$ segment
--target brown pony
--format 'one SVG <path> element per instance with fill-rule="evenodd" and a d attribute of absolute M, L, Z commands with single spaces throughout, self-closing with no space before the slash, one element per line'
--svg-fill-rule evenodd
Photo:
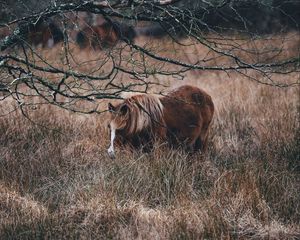
<path fill-rule="evenodd" d="M 108 152 L 111 157 L 114 157 L 114 144 L 115 138 L 120 143 L 127 144 L 134 148 L 142 147 L 146 150 L 151 149 L 155 140 L 159 139 L 167 142 L 174 147 L 182 145 L 186 147 L 188 151 L 206 150 L 209 127 L 214 113 L 214 105 L 210 96 L 202 90 L 193 86 L 185 85 L 176 89 L 165 96 L 161 97 L 149 94 L 140 95 L 136 95 L 125 100 L 116 106 L 109 103 L 108 109 L 111 114 L 109 126 L 111 134 L 111 143 Z"/>
<path fill-rule="evenodd" d="M 37 46 L 41 44 L 43 48 L 47 47 L 51 48 L 52 47 L 59 42 L 63 41 L 64 35 L 63 37 L 63 33 L 60 29 L 55 23 L 51 21 L 48 22 L 41 20 L 35 24 L 31 24 L 28 26 L 27 33 L 25 41 L 32 45 Z"/>
<path fill-rule="evenodd" d="M 95 26 L 88 26 L 83 29 L 77 34 L 76 38 L 76 42 L 80 48 L 92 47 L 93 49 L 97 49 L 102 50 L 100 49 L 110 48 L 116 45 L 119 40 L 128 41 L 132 41 L 136 34 L 134 28 L 125 24 L 117 22 L 109 22 L 105 21 L 105 22 L 99 25 Z"/>

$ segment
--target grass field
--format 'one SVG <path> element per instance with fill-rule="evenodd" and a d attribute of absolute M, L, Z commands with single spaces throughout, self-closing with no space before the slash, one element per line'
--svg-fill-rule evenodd
<path fill-rule="evenodd" d="M 0 118 L 0 239 L 196 239 L 300 239 L 300 156 L 299 85 L 286 88 L 282 88 L 259 84 L 235 72 L 199 71 L 186 72 L 182 81 L 165 77 L 157 77 L 156 81 L 170 86 L 166 90 L 188 83 L 204 89 L 212 96 L 216 109 L 209 141 L 208 153 L 204 156 L 197 154 L 190 156 L 180 150 L 173 150 L 163 146 L 157 146 L 152 153 L 131 152 L 117 147 L 117 157 L 113 160 L 108 157 L 106 150 L 109 144 L 109 137 L 104 123 L 107 118 L 107 114 L 82 114 L 69 112 L 53 106 L 40 106 L 30 112 L 30 117 L 35 124 L 26 119 L 19 110 Z M 283 43 L 284 49 L 283 54 L 295 54 L 299 56 L 299 34 L 288 43 Z M 283 82 L 299 82 L 299 71 L 288 74 L 272 76 L 276 80 Z M 191 61 L 205 50 L 200 46 L 196 46 L 182 57 Z M 0 112 L 5 113 L 9 107 L 15 105 L 10 98 L 0 103 Z M 80 53 L 76 52 L 78 58 L 89 60 L 91 54 L 84 52 Z M 101 110 L 105 109 L 108 100 L 96 100 Z M 226 60 L 216 58 L 212 63 L 218 64 Z M 55 53 L 49 51 L 49 58 L 55 58 Z M 155 86 L 150 90 L 157 91 L 163 87 Z M 92 65 L 83 65 L 81 71 Z M 169 52 L 169 56 L 179 53 Z"/>

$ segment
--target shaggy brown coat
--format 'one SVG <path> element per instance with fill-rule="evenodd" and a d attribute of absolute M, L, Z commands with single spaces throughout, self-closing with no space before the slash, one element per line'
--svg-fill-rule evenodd
<path fill-rule="evenodd" d="M 205 150 L 207 146 L 207 139 L 210 126 L 214 112 L 214 105 L 210 96 L 202 90 L 193 86 L 185 85 L 176 89 L 163 97 L 159 97 L 152 95 L 137 95 L 127 99 L 123 102 L 115 106 L 109 103 L 109 110 L 111 114 L 109 127 L 116 130 L 117 142 L 124 144 L 128 144 L 132 147 L 136 148 L 143 147 L 147 150 L 151 148 L 155 139 L 160 139 L 168 142 L 171 146 L 176 147 L 182 145 L 186 147 L 189 151 Z"/>

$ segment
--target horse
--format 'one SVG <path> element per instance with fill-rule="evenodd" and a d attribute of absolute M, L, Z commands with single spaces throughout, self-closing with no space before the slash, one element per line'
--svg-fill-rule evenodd
<path fill-rule="evenodd" d="M 115 139 L 117 143 L 127 145 L 134 149 L 141 148 L 147 151 L 151 150 L 155 141 L 167 141 L 171 147 L 183 146 L 189 152 L 196 152 L 198 151 L 205 152 L 207 148 L 207 142 L 209 130 L 214 112 L 214 105 L 211 97 L 203 90 L 191 85 L 184 85 L 172 91 L 168 94 L 164 96 L 160 96 L 148 94 L 143 94 L 135 95 L 114 106 L 114 105 L 108 102 L 108 109 L 110 116 L 108 127 L 110 130 L 110 145 L 108 149 L 109 156 L 113 158 L 115 156 L 114 145 Z"/>
<path fill-rule="evenodd" d="M 101 24 L 94 26 L 88 26 L 83 29 L 79 31 L 76 37 L 76 42 L 81 49 L 88 47 L 92 47 L 95 51 L 97 49 L 101 50 L 107 48 L 111 48 L 115 46 L 120 40 L 127 42 L 131 42 L 136 37 L 136 33 L 133 27 L 116 21 L 106 21 Z"/>
<path fill-rule="evenodd" d="M 150 37 L 158 39 L 165 37 L 166 35 L 179 36 L 179 34 L 174 32 L 176 30 L 165 29 L 161 26 L 157 24 L 139 27 L 135 27 L 119 22 L 115 20 L 107 21 L 106 20 L 100 24 L 93 26 L 87 26 L 77 33 L 76 40 L 77 45 L 82 49 L 89 47 L 91 47 L 95 50 L 100 50 L 114 47 L 120 40 L 128 43 L 132 43 L 136 37 L 141 36 Z"/>
<path fill-rule="evenodd" d="M 50 48 L 54 46 L 56 44 L 62 41 L 63 41 L 64 37 L 63 33 L 57 25 L 52 21 L 39 20 L 38 22 L 34 24 L 32 23 L 28 25 L 24 39 L 26 41 L 30 44 L 35 46 L 42 45 L 42 48 L 48 47 Z"/>

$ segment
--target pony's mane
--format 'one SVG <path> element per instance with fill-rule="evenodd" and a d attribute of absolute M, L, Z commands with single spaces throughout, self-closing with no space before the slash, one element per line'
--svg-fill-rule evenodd
<path fill-rule="evenodd" d="M 163 106 L 158 96 L 153 95 L 149 94 L 142 94 L 140 95 L 136 95 L 126 99 L 126 103 L 127 103 L 130 110 L 130 117 L 128 127 L 127 129 L 129 134 L 134 134 L 139 132 L 144 129 L 152 129 L 153 125 L 158 124 L 163 124 Z"/>

